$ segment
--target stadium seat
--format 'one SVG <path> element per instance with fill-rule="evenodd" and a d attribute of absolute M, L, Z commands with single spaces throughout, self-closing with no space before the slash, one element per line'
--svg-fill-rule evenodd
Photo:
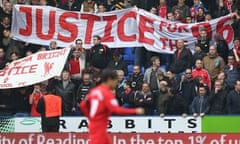
<path fill-rule="evenodd" d="M 161 65 L 160 68 L 166 71 L 167 66 L 165 65 Z"/>
<path fill-rule="evenodd" d="M 134 55 L 133 50 L 133 48 L 125 48 L 124 51 L 125 54 L 130 55 Z"/>
<path fill-rule="evenodd" d="M 145 72 L 145 68 L 143 67 L 141 67 L 141 70 L 140 70 L 143 75 Z"/>
<path fill-rule="evenodd" d="M 134 57 L 130 55 L 125 55 L 127 54 L 123 55 L 123 59 L 127 61 L 134 61 Z"/>
<path fill-rule="evenodd" d="M 133 65 L 131 64 L 129 65 L 128 66 L 128 74 L 132 74 L 133 72 Z"/>
<path fill-rule="evenodd" d="M 129 55 L 125 55 L 127 54 L 123 55 L 123 59 L 126 63 L 127 61 L 127 64 L 133 64 L 134 62 L 134 57 Z"/>

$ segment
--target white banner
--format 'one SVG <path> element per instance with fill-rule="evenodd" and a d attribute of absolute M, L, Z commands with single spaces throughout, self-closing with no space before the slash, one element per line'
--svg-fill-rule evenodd
<path fill-rule="evenodd" d="M 110 118 L 108 131 L 111 132 L 121 132 L 125 133 L 132 132 L 138 132 L 151 133 L 155 132 L 166 133 L 170 132 L 175 133 L 182 133 L 180 132 L 189 133 L 196 132 L 200 133 L 201 131 L 201 118 L 197 118 L 189 117 L 185 118 L 181 117 L 166 117 L 162 118 L 158 117 L 120 117 L 116 116 L 118 117 L 112 117 Z M 61 117 L 60 120 L 60 132 L 88 132 L 88 131 L 87 127 L 88 123 L 87 119 L 83 117 Z M 41 118 L 37 117 L 29 117 L 25 118 L 15 118 L 15 132 L 41 132 Z"/>
<path fill-rule="evenodd" d="M 50 41 L 55 40 L 59 46 L 66 47 L 74 43 L 75 39 L 82 39 L 85 47 L 88 48 L 92 45 L 92 35 L 98 35 L 102 37 L 102 42 L 112 48 L 121 47 L 134 47 L 145 46 L 148 50 L 163 53 L 172 53 L 176 47 L 176 41 L 180 39 L 184 40 L 187 46 L 191 46 L 195 43 L 201 29 L 205 28 L 211 38 L 217 33 L 223 36 L 231 48 L 234 35 L 231 25 L 231 17 L 230 15 L 222 17 L 206 22 L 191 24 L 175 23 L 159 17 L 141 9 L 133 8 L 97 14 L 84 13 L 69 11 L 65 11 L 57 8 L 45 6 L 37 6 L 15 5 L 13 10 L 12 29 L 14 38 L 20 40 L 43 45 L 49 45 Z"/>
<path fill-rule="evenodd" d="M 22 87 L 27 86 L 47 80 L 55 76 L 60 76 L 61 73 L 69 54 L 70 50 L 70 48 L 66 48 L 62 49 L 49 51 L 45 51 L 39 52 L 21 59 L 13 61 L 3 69 L 1 70 L 0 71 L 0 89 L 11 88 Z"/>

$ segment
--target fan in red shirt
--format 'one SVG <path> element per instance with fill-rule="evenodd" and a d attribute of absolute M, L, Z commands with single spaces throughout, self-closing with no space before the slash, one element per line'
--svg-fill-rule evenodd
<path fill-rule="evenodd" d="M 34 87 L 32 94 L 30 94 L 29 99 L 29 104 L 31 104 L 31 110 L 30 115 L 33 116 L 41 116 L 40 113 L 37 112 L 36 109 L 39 99 L 42 97 L 43 93 L 41 92 L 41 88 L 40 84 L 35 84 Z"/>
<path fill-rule="evenodd" d="M 207 70 L 205 69 L 203 69 L 203 65 L 202 60 L 198 59 L 197 61 L 196 59 L 195 65 L 195 69 L 192 70 L 192 76 L 194 79 L 199 76 L 201 77 L 205 85 L 206 84 L 210 90 L 211 88 L 211 81 L 210 76 Z"/>
<path fill-rule="evenodd" d="M 117 84 L 117 73 L 111 70 L 107 69 L 102 72 L 102 83 L 96 87 L 92 89 L 86 97 L 87 98 L 80 103 L 80 108 L 84 115 L 88 117 L 89 121 L 89 126 L 88 124 L 89 132 L 90 144 L 112 144 L 111 140 L 110 139 L 107 134 L 107 130 L 108 120 L 109 117 L 112 113 L 117 114 L 123 115 L 134 114 L 143 114 L 144 112 L 143 108 L 129 109 L 123 108 L 119 106 L 112 91 L 113 90 L 114 90 Z"/>
<path fill-rule="evenodd" d="M 69 60 L 69 64 L 70 74 L 80 74 L 80 63 L 78 58 L 76 57 L 74 57 Z M 74 51 L 74 55 L 76 53 L 78 53 L 78 51 Z"/>
<path fill-rule="evenodd" d="M 160 0 L 159 2 L 158 11 L 158 15 L 163 18 L 167 18 L 167 14 L 169 10 L 169 8 L 168 8 L 166 0 Z"/>

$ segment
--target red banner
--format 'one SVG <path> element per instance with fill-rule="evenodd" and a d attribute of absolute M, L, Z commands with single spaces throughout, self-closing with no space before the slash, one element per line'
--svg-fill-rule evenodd
<path fill-rule="evenodd" d="M 240 144 L 240 134 L 200 134 L 194 133 L 196 134 L 184 133 L 179 134 L 163 133 L 165 134 L 159 133 L 130 133 L 126 134 L 122 133 L 112 133 L 110 135 L 112 139 L 112 144 Z M 85 133 L 49 133 L 45 134 L 39 133 L 16 133 L 12 134 L 2 133 L 0 136 L 0 144 L 89 144 L 88 135 Z"/>

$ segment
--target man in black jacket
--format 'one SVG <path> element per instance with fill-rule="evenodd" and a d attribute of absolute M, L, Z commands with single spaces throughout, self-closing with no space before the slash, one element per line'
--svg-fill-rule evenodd
<path fill-rule="evenodd" d="M 11 91 L 11 89 L 2 89 L 0 92 L 0 115 L 3 116 L 13 116 L 14 114 L 14 105 L 15 101 L 14 96 L 10 93 Z"/>
<path fill-rule="evenodd" d="M 160 81 L 159 96 L 159 97 L 157 101 L 157 111 L 160 117 L 164 117 L 165 114 L 164 114 L 166 110 L 165 111 L 166 107 L 165 109 L 165 104 L 168 99 L 168 89 L 169 89 L 167 81 L 163 81 L 165 80 L 161 81 Z"/>
<path fill-rule="evenodd" d="M 131 108 L 135 107 L 134 99 L 135 93 L 130 87 L 130 83 L 127 81 L 125 81 L 124 84 L 123 88 L 125 89 L 120 93 L 120 98 L 123 104 L 122 107 Z"/>
<path fill-rule="evenodd" d="M 173 61 L 171 65 L 170 69 L 175 75 L 179 83 L 181 78 L 181 77 L 186 69 L 189 68 L 191 68 L 192 64 L 192 57 L 193 59 L 191 51 L 186 48 L 185 49 L 184 42 L 183 40 L 178 40 L 177 43 L 177 49 L 174 54 L 173 59 Z"/>
<path fill-rule="evenodd" d="M 112 60 L 109 62 L 107 67 L 113 70 L 123 70 L 125 75 L 125 77 L 128 73 L 127 65 L 125 61 L 124 60 L 120 58 L 120 55 L 118 51 L 115 51 L 113 55 L 113 60 Z"/>
<path fill-rule="evenodd" d="M 204 53 L 208 53 L 209 51 L 210 41 L 211 41 L 206 30 L 204 29 L 203 28 L 200 32 L 200 34 L 197 40 L 197 44 L 201 47 L 201 49 Z"/>
<path fill-rule="evenodd" d="M 193 55 L 193 64 L 197 63 L 196 62 L 196 60 L 201 59 L 199 60 L 203 60 L 203 59 L 207 54 L 203 51 L 202 50 L 200 44 L 196 44 L 195 47 L 195 51 Z"/>
<path fill-rule="evenodd" d="M 217 51 L 220 57 L 221 56 L 223 58 L 225 63 L 227 63 L 227 61 L 229 53 L 229 49 L 228 44 L 221 35 L 217 34 L 214 35 L 214 40 L 216 43 Z"/>
<path fill-rule="evenodd" d="M 64 69 L 61 76 L 61 80 L 54 80 L 51 86 L 51 88 L 55 89 L 56 93 L 56 95 L 61 96 L 63 101 L 62 109 L 63 115 L 74 115 L 74 114 L 76 110 L 76 85 L 72 82 L 70 78 L 70 74 L 69 71 L 65 70 Z"/>
<path fill-rule="evenodd" d="M 143 82 L 143 75 L 140 70 L 140 66 L 136 65 L 134 65 L 133 68 L 133 74 L 129 75 L 128 80 L 130 83 L 130 87 L 133 89 L 131 90 L 137 91 L 135 90 L 140 90 L 142 86 Z"/>
<path fill-rule="evenodd" d="M 209 103 L 208 99 L 207 90 L 205 86 L 204 85 L 200 85 L 198 91 L 199 94 L 193 99 L 191 106 L 191 112 L 192 112 L 194 117 L 200 116 L 201 117 L 205 116 L 205 113 L 206 115 L 209 111 Z"/>
<path fill-rule="evenodd" d="M 152 115 L 153 113 L 153 96 L 150 90 L 149 84 L 147 83 L 143 83 L 142 86 L 142 90 L 136 93 L 135 99 L 135 103 L 137 107 L 143 107 L 145 111 L 145 115 Z"/>
<path fill-rule="evenodd" d="M 177 90 L 176 90 L 172 88 L 170 88 L 168 94 L 169 97 L 168 98 L 165 102 L 165 110 L 167 110 L 163 113 L 166 115 L 182 115 L 184 117 L 188 116 L 187 115 L 187 106 L 185 102 L 181 96 L 179 96 Z"/>
<path fill-rule="evenodd" d="M 214 88 L 210 94 L 209 98 L 209 102 L 210 106 L 209 114 L 226 114 L 226 106 L 227 98 L 226 100 L 227 96 L 227 91 L 223 89 L 222 84 L 223 83 L 219 80 L 216 80 L 214 86 Z"/>
<path fill-rule="evenodd" d="M 234 55 L 230 54 L 229 56 L 228 54 L 228 61 L 226 66 L 225 64 L 224 71 L 227 75 L 226 79 L 225 80 L 229 89 L 232 90 L 234 89 L 234 87 L 236 80 L 239 80 L 240 78 L 240 63 L 235 61 L 237 60 L 236 59 Z"/>
<path fill-rule="evenodd" d="M 93 36 L 93 40 L 94 46 L 90 49 L 89 54 L 87 60 L 87 61 L 91 63 L 90 64 L 94 70 L 99 71 L 105 69 L 107 66 L 112 57 L 112 54 L 110 49 L 105 45 L 101 44 L 101 37 L 96 35 L 97 36 Z"/>
<path fill-rule="evenodd" d="M 228 113 L 231 114 L 240 114 L 240 80 L 237 80 L 235 84 L 235 89 L 230 92 L 227 97 L 227 103 Z"/>
<path fill-rule="evenodd" d="M 196 90 L 196 86 L 195 82 L 192 77 L 192 70 L 190 69 L 186 69 L 185 74 L 186 75 L 182 77 L 182 79 L 180 83 L 180 92 L 182 97 L 185 101 L 185 102 L 187 105 L 190 111 L 190 106 L 194 97 L 197 95 Z"/>

